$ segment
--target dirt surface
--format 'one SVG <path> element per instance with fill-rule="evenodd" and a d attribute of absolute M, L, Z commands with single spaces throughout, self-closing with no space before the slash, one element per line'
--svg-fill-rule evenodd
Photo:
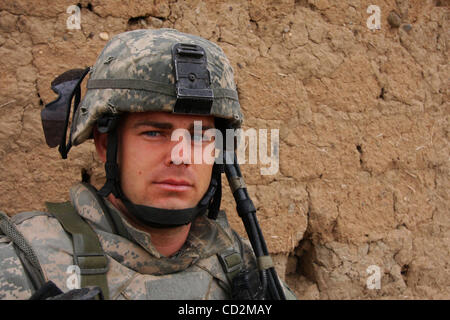
<path fill-rule="evenodd" d="M 57 75 L 69 69 L 91 66 L 108 39 L 115 34 L 131 29 L 168 27 L 199 35 L 218 43 L 225 51 L 233 66 L 247 128 L 279 129 L 279 171 L 274 175 L 261 175 L 262 165 L 242 165 L 249 191 L 258 209 L 258 216 L 270 250 L 274 255 L 279 273 L 302 299 L 450 299 L 450 263 L 449 68 L 449 0 L 384 0 L 213 1 L 80 1 L 81 30 L 67 30 L 68 6 L 78 4 L 70 1 L 28 0 L 2 1 L 0 8 L 0 210 L 12 215 L 17 212 L 44 209 L 44 201 L 63 201 L 67 199 L 69 187 L 84 175 L 97 187 L 104 181 L 103 168 L 90 141 L 73 149 L 66 160 L 61 160 L 57 150 L 46 147 L 39 111 L 56 97 L 49 84 Z M 231 193 L 226 190 L 224 204 L 233 225 L 243 235 L 244 230 L 235 211 Z M 375 13 L 366 11 L 370 5 L 377 5 L 380 10 L 380 29 L 370 30 L 366 22 Z"/>

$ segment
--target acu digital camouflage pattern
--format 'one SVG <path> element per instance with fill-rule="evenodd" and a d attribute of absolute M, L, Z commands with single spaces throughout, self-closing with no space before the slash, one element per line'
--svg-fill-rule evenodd
<path fill-rule="evenodd" d="M 205 50 L 207 58 L 207 68 L 210 72 L 212 89 L 222 89 L 236 91 L 232 67 L 221 48 L 208 40 L 192 35 L 179 32 L 173 29 L 160 29 L 154 30 L 142 29 L 118 34 L 109 41 L 101 53 L 91 71 L 90 79 L 126 79 L 151 81 L 164 87 L 169 87 L 169 90 L 156 90 L 159 92 L 131 89 L 88 89 L 86 94 L 78 108 L 72 128 L 72 145 L 78 145 L 90 137 L 93 125 L 100 116 L 106 113 L 154 111 L 161 111 L 172 112 L 176 101 L 174 72 L 172 62 L 172 46 L 177 43 L 186 43 L 199 45 Z M 211 115 L 229 120 L 232 126 L 240 128 L 243 118 L 238 100 L 224 97 L 215 97 L 212 106 Z"/>
<path fill-rule="evenodd" d="M 230 284 L 216 254 L 233 247 L 239 253 L 239 245 L 227 222 L 223 212 L 217 221 L 213 221 L 204 216 L 199 216 L 193 223 L 187 241 L 177 254 L 171 257 L 164 257 L 155 250 L 151 243 L 150 235 L 131 226 L 116 208 L 105 199 L 106 213 L 91 187 L 81 183 L 74 186 L 70 192 L 72 202 L 81 216 L 90 223 L 99 237 L 102 247 L 108 258 L 107 282 L 111 299 L 230 299 L 229 292 Z M 46 280 L 51 280 L 64 292 L 68 291 L 67 282 L 69 276 L 68 267 L 73 265 L 73 246 L 70 235 L 66 233 L 57 220 L 48 213 L 40 212 L 26 212 L 15 215 L 11 219 L 33 248 L 39 261 Z M 28 299 L 35 290 L 28 279 L 20 261 L 16 254 L 11 242 L 7 237 L 0 237 L 0 299 Z M 252 269 L 256 268 L 253 253 L 248 243 L 244 242 L 244 262 L 247 267 Z M 114 228 L 111 224 L 111 212 L 119 217 L 126 230 L 123 235 L 113 233 Z"/>

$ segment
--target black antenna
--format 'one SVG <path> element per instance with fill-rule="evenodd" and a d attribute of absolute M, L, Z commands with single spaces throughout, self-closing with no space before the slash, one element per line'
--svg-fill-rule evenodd
<path fill-rule="evenodd" d="M 224 151 L 224 158 L 225 162 L 224 166 L 226 175 L 233 192 L 233 196 L 237 205 L 236 209 L 238 214 L 241 218 L 255 254 L 257 258 L 261 281 L 263 289 L 267 290 L 265 295 L 268 299 L 277 300 L 286 300 L 283 288 L 271 261 L 269 253 L 261 230 L 256 215 L 256 209 L 252 201 L 249 196 L 237 161 L 237 157 L 235 151 Z"/>

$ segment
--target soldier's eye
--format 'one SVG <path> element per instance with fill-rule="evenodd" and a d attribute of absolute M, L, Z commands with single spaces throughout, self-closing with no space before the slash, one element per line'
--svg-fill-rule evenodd
<path fill-rule="evenodd" d="M 191 138 L 193 142 L 210 142 L 211 140 L 211 136 L 206 134 L 202 134 L 204 135 L 192 135 Z M 213 140 L 214 142 L 214 139 Z"/>
<path fill-rule="evenodd" d="M 143 133 L 145 135 L 151 137 L 156 137 L 161 135 L 161 132 L 157 131 L 147 131 Z"/>
<path fill-rule="evenodd" d="M 210 130 L 206 130 L 203 135 L 203 141 L 211 141 L 209 142 L 215 141 L 216 135 L 215 129 L 208 129 Z"/>
<path fill-rule="evenodd" d="M 191 137 L 192 141 L 198 142 L 202 141 L 203 137 L 200 135 L 192 135 Z"/>

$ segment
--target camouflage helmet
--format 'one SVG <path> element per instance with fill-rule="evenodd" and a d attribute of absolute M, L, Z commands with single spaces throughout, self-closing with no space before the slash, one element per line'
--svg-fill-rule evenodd
<path fill-rule="evenodd" d="M 174 107 L 177 100 L 175 89 L 174 64 L 172 58 L 172 47 L 178 43 L 196 44 L 205 50 L 207 63 L 206 67 L 209 72 L 210 86 L 214 96 L 209 114 L 227 120 L 230 126 L 236 128 L 240 127 L 243 120 L 233 75 L 233 69 L 221 48 L 212 42 L 197 36 L 183 33 L 173 29 L 160 29 L 154 30 L 144 29 L 126 32 L 116 35 L 107 43 L 90 72 L 90 78 L 87 84 L 87 91 L 76 112 L 72 126 L 72 144 L 77 146 L 92 136 L 92 129 L 97 120 L 107 114 L 115 114 L 125 112 L 134 112 L 157 111 L 174 112 Z"/>

